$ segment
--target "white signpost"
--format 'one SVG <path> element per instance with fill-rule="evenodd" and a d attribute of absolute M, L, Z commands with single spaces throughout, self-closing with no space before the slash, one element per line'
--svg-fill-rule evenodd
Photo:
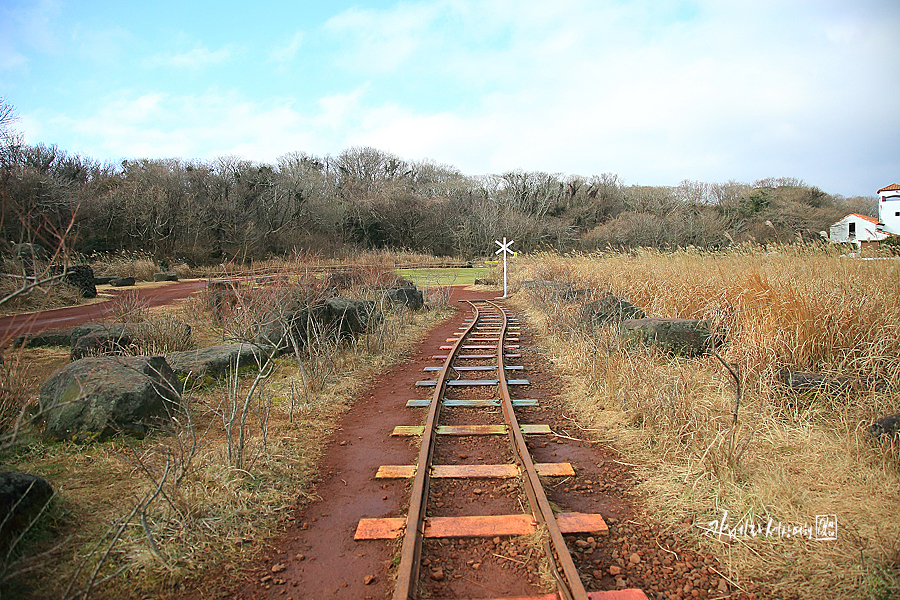
<path fill-rule="evenodd" d="M 502 243 L 496 239 L 495 242 L 501 248 L 494 253 L 496 254 L 503 253 L 503 265 L 504 287 L 504 293 L 502 298 L 507 298 L 507 254 L 512 252 L 509 248 L 514 241 L 514 240 L 507 241 L 504 236 Z"/>

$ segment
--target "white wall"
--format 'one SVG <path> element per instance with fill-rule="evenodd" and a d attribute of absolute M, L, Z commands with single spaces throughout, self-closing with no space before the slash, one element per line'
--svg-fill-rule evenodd
<path fill-rule="evenodd" d="M 876 231 L 876 225 L 864 219 L 850 215 L 830 226 L 829 237 L 832 242 L 854 242 L 876 240 L 880 240 L 888 237 Z M 855 235 L 851 237 L 849 233 L 849 223 L 855 223 Z M 900 201 L 895 204 L 900 208 Z"/>
<path fill-rule="evenodd" d="M 893 233 L 900 234 L 900 205 L 900 192 L 883 192 L 883 194 L 899 194 L 895 196 L 882 197 L 879 201 L 879 219 L 884 225 L 883 230 Z"/>

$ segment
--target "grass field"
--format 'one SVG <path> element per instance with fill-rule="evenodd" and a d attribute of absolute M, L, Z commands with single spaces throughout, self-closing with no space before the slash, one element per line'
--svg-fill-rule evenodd
<path fill-rule="evenodd" d="M 547 254 L 513 260 L 514 301 L 546 335 L 548 353 L 567 380 L 568 403 L 587 437 L 613 441 L 636 468 L 648 519 L 672 523 L 692 521 L 697 543 L 729 566 L 728 577 L 737 584 L 762 580 L 771 586 L 773 597 L 884 599 L 900 597 L 900 452 L 897 436 L 873 439 L 867 428 L 876 419 L 900 412 L 900 264 L 897 260 L 862 261 L 845 258 L 828 248 L 785 246 L 767 248 L 747 246 L 727 252 L 682 251 L 671 253 L 644 251 L 567 256 Z M 551 286 L 522 286 L 525 281 L 563 281 L 597 299 L 611 293 L 644 309 L 648 316 L 707 319 L 728 336 L 720 352 L 742 383 L 736 408 L 735 382 L 721 363 L 710 355 L 686 358 L 624 345 L 614 323 L 590 329 L 579 312 L 585 300 L 569 301 Z M 778 383 L 782 369 L 849 378 L 853 386 L 798 393 Z M 820 515 L 836 518 L 836 540 L 823 541 L 807 535 L 751 534 L 747 523 L 814 529 Z M 720 538 L 714 531 L 724 518 L 728 535 Z"/>
<path fill-rule="evenodd" d="M 473 285 L 475 280 L 489 277 L 495 270 L 487 267 L 476 267 L 472 268 L 435 268 L 413 269 L 398 269 L 397 274 L 412 281 L 419 287 L 423 287 L 454 285 Z"/>

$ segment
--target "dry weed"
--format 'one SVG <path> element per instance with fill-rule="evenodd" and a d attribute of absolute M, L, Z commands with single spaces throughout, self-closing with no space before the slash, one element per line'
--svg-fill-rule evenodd
<path fill-rule="evenodd" d="M 134 277 L 137 281 L 153 281 L 153 274 L 161 271 L 157 262 L 148 254 L 137 252 L 124 252 L 90 255 L 88 259 L 96 276 Z"/>
<path fill-rule="evenodd" d="M 718 554 L 728 566 L 730 579 L 738 582 L 761 578 L 773 583 L 776 590 L 798 592 L 805 598 L 885 598 L 897 593 L 900 483 L 896 441 L 873 441 L 866 428 L 874 419 L 900 411 L 900 297 L 900 263 L 894 260 L 860 261 L 842 258 L 829 248 L 780 246 L 763 248 L 746 246 L 715 254 L 691 249 L 670 253 L 641 250 L 626 254 L 521 257 L 513 260 L 514 300 L 547 335 L 548 351 L 570 383 L 569 403 L 582 426 L 616 442 L 638 464 L 648 512 L 664 520 L 694 519 L 697 543 Z M 727 333 L 728 342 L 719 352 L 740 377 L 742 391 L 738 421 L 734 422 L 735 386 L 729 373 L 714 357 L 676 358 L 652 350 L 622 347 L 615 325 L 588 331 L 578 320 L 579 302 L 568 301 L 550 286 L 522 285 L 535 279 L 565 282 L 603 296 L 608 290 L 644 309 L 649 316 L 710 319 Z M 722 517 L 726 510 L 731 526 L 750 519 L 815 526 L 817 515 L 837 515 L 837 541 L 823 541 L 782 537 L 736 536 L 728 546 L 705 534 L 701 527 Z M 839 391 L 791 392 L 778 383 L 778 372 L 784 368 L 852 378 L 862 383 Z"/>
<path fill-rule="evenodd" d="M 126 576 L 129 589 L 154 596 L 186 579 L 225 569 L 237 569 L 262 551 L 285 511 L 311 499 L 311 484 L 322 450 L 322 445 L 367 378 L 391 364 L 438 319 L 446 318 L 446 311 L 385 310 L 385 320 L 351 342 L 324 336 L 294 354 L 287 354 L 275 360 L 259 382 L 254 368 L 243 370 L 228 380 L 185 390 L 186 408 L 175 416 L 173 428 L 138 441 L 113 440 L 86 447 L 65 444 L 20 446 L 14 455 L 0 457 L 13 461 L 17 469 L 45 476 L 60 492 L 60 503 L 76 537 L 58 554 L 49 558 L 39 574 L 54 573 L 53 577 L 38 576 L 36 594 L 56 598 L 71 581 L 73 593 L 83 590 L 95 569 L 99 578 L 119 573 Z M 206 320 L 204 338 L 214 342 L 242 329 L 235 311 L 216 323 L 210 317 L 214 308 L 199 299 L 187 302 L 169 318 L 190 323 L 195 332 Z M 289 287 L 301 295 L 311 293 L 296 276 L 271 290 L 248 286 L 239 292 L 239 305 L 246 309 L 272 302 Z M 235 460 L 235 435 L 229 436 L 228 411 L 234 399 L 245 400 L 244 443 L 240 461 Z M 143 324 L 164 319 L 160 314 L 125 298 L 116 316 Z M 125 578 L 115 578 L 93 594 L 97 597 L 121 597 Z M 358 291 L 379 299 L 382 291 L 374 285 Z M 240 426 L 234 420 L 232 434 Z"/>
<path fill-rule="evenodd" d="M 56 280 L 14 296 L 0 306 L 0 314 L 6 315 L 40 311 L 77 305 L 84 301 L 79 289 Z M 0 298 L 5 298 L 33 282 L 12 275 L 0 272 Z"/>
<path fill-rule="evenodd" d="M 24 360 L 18 355 L 8 355 L 0 365 L 0 434 L 5 433 L 17 420 L 25 407 L 31 400 L 30 390 L 34 388 L 36 382 L 30 367 L 30 363 Z"/>

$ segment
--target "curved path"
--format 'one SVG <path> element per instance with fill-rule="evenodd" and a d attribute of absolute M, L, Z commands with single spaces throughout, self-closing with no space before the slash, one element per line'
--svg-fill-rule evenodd
<path fill-rule="evenodd" d="M 49 310 L 33 313 L 15 315 L 0 318 L 0 342 L 4 342 L 14 337 L 30 333 L 35 333 L 46 330 L 72 327 L 100 319 L 109 313 L 114 309 L 115 297 L 105 301 L 91 304 Z M 182 281 L 153 287 L 118 288 L 107 290 L 115 295 L 131 290 L 137 291 L 140 302 L 147 306 L 157 306 L 167 304 L 179 299 L 187 297 L 199 290 L 207 288 L 207 279 Z"/>

